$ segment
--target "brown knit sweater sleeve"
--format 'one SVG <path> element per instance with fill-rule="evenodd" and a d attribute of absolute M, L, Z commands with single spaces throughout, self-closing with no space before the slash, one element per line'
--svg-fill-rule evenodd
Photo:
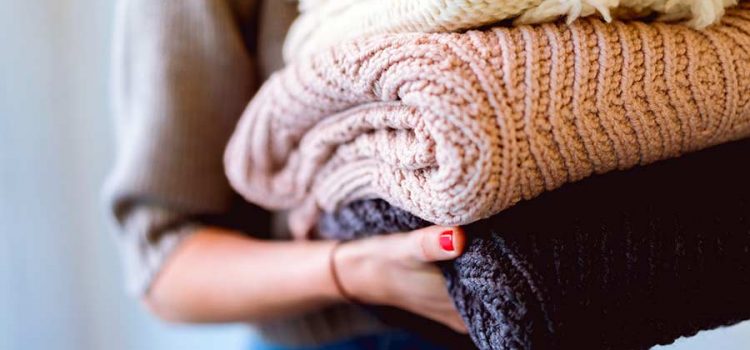
<path fill-rule="evenodd" d="M 106 203 L 112 214 L 124 256 L 129 288 L 134 293 L 144 293 L 168 256 L 185 236 L 195 231 L 197 215 L 218 214 L 228 211 L 234 194 L 223 173 L 222 154 L 234 126 L 254 91 L 254 67 L 241 25 L 242 18 L 251 14 L 255 1 L 211 0 L 120 0 L 117 8 L 113 60 L 113 101 L 116 126 L 118 153 L 105 190 Z"/>

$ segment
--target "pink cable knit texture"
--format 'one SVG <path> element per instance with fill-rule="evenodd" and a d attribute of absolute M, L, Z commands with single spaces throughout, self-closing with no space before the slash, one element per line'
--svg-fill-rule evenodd
<path fill-rule="evenodd" d="M 292 209 L 291 228 L 297 234 L 304 234 L 315 222 L 320 209 L 330 211 L 353 200 L 379 197 L 430 222 L 445 225 L 465 224 L 496 214 L 520 201 L 594 174 L 647 164 L 750 135 L 750 7 L 746 3 L 728 13 L 720 24 L 700 32 L 678 24 L 604 23 L 596 19 L 582 19 L 571 25 L 553 24 L 442 34 L 403 34 L 379 36 L 343 44 L 285 68 L 266 83 L 245 111 L 225 154 L 229 182 L 248 200 L 271 209 Z"/>

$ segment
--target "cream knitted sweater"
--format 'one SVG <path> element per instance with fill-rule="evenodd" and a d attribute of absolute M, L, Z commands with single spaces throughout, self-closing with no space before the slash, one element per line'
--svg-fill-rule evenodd
<path fill-rule="evenodd" d="M 342 41 L 374 34 L 416 32 L 429 33 L 465 30 L 512 19 L 518 24 L 542 23 L 566 16 L 569 23 L 577 18 L 598 14 L 609 22 L 613 18 L 635 18 L 658 15 L 658 19 L 671 21 L 687 20 L 691 26 L 702 28 L 718 21 L 724 13 L 725 8 L 736 4 L 738 0 L 300 0 L 301 15 L 291 28 L 284 49 L 284 55 L 287 62 L 299 57 L 306 57 L 316 51 Z"/>
<path fill-rule="evenodd" d="M 553 24 L 473 31 L 462 34 L 409 34 L 381 36 L 341 45 L 289 66 L 267 82 L 245 111 L 224 155 L 228 176 L 233 187 L 250 201 L 272 209 L 294 209 L 292 228 L 299 234 L 313 226 L 319 209 L 330 211 L 359 198 L 381 198 L 428 221 L 444 225 L 464 224 L 493 215 L 519 201 L 591 175 L 646 164 L 750 135 L 750 7 L 744 2 L 740 9 L 731 10 L 721 24 L 700 32 L 682 25 L 630 23 L 606 24 L 596 19 L 579 20 L 571 25 Z"/>

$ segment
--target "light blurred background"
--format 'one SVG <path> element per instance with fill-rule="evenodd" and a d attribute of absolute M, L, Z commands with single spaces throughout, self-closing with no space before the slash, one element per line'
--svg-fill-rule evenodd
<path fill-rule="evenodd" d="M 161 324 L 149 316 L 138 303 L 124 294 L 114 241 L 105 221 L 99 191 L 113 156 L 113 148 L 108 95 L 109 48 L 114 4 L 113 0 L 0 0 L 0 350 L 199 349 L 243 349 L 248 332 L 245 326 L 180 327 Z M 750 324 L 701 333 L 695 338 L 679 340 L 674 346 L 657 348 L 663 350 L 750 349 Z"/>

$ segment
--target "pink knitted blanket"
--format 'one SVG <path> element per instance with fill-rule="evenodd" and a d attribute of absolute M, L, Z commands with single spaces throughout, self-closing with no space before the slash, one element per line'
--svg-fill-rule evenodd
<path fill-rule="evenodd" d="M 320 209 L 329 211 L 357 199 L 380 197 L 430 222 L 446 225 L 466 224 L 495 214 L 521 201 L 591 175 L 650 163 L 722 143 L 750 136 L 750 7 L 745 3 L 728 12 L 721 24 L 700 32 L 681 25 L 614 22 L 610 25 L 595 19 L 580 20 L 571 25 L 555 24 L 492 29 L 456 34 L 405 34 L 380 36 L 344 44 L 290 66 L 269 79 L 246 110 L 228 146 L 225 157 L 229 182 L 248 200 L 270 209 L 292 209 L 291 226 L 296 235 L 305 233 L 314 224 Z"/>

